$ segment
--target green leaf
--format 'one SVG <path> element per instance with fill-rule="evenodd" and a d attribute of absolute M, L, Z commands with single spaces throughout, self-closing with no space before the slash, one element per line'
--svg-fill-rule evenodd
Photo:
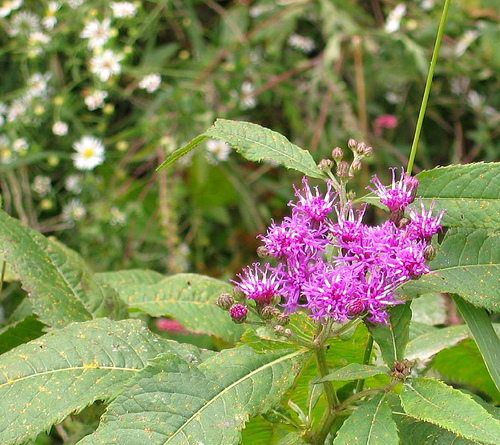
<path fill-rule="evenodd" d="M 200 144 L 203 140 L 208 139 L 206 135 L 202 134 L 193 139 L 186 145 L 175 151 L 164 161 L 162 163 L 158 168 L 157 166 L 156 172 L 164 169 L 174 162 L 179 158 L 186 154 Z"/>
<path fill-rule="evenodd" d="M 336 437 L 333 442 L 333 445 L 351 444 L 384 445 L 399 445 L 399 438 L 396 425 L 392 417 L 390 408 L 384 398 L 384 393 L 376 395 L 373 399 L 368 402 L 363 403 L 344 423 L 338 432 Z"/>
<path fill-rule="evenodd" d="M 76 253 L 55 240 L 48 239 L 9 216 L 0 210 L 0 253 L 10 265 L 21 281 L 24 288 L 28 294 L 32 306 L 40 321 L 49 326 L 60 328 L 74 321 L 84 321 L 96 317 L 112 315 L 112 317 L 119 318 L 126 315 L 125 307 L 114 291 L 102 287 L 81 257 Z"/>
<path fill-rule="evenodd" d="M 386 364 L 391 368 L 395 361 L 403 361 L 406 346 L 409 338 L 409 330 L 412 313 L 410 307 L 410 301 L 404 304 L 395 306 L 390 309 L 390 313 L 389 326 L 379 324 L 373 325 L 369 325 L 369 327 L 374 339 L 380 347 L 382 355 Z"/>
<path fill-rule="evenodd" d="M 480 228 L 497 230 L 500 226 L 500 163 L 473 163 L 465 165 L 453 165 L 445 167 L 440 167 L 417 174 L 419 184 L 417 196 L 421 196 L 427 208 L 432 200 L 436 202 L 435 210 L 446 209 L 443 219 L 443 225 L 450 227 Z"/>
<path fill-rule="evenodd" d="M 0 354 L 1 354 L 19 345 L 39 337 L 43 334 L 43 329 L 45 325 L 37 320 L 36 316 L 30 315 L 21 320 L 8 325 L 0 329 Z"/>
<path fill-rule="evenodd" d="M 108 400 L 116 395 L 125 383 L 141 369 L 146 366 L 146 362 L 159 354 L 173 350 L 169 345 L 176 342 L 169 343 L 152 334 L 141 321 L 127 320 L 115 322 L 107 319 L 99 319 L 81 323 L 75 323 L 60 330 L 49 333 L 39 338 L 0 355 L 0 443 L 7 444 L 25 441 L 64 419 L 71 412 L 81 410 L 96 400 Z M 197 358 L 189 349 L 186 354 Z"/>
<path fill-rule="evenodd" d="M 438 253 L 435 259 L 429 263 L 431 273 L 421 276 L 418 280 L 410 281 L 401 288 L 403 293 L 416 294 L 430 292 L 440 292 L 455 293 L 475 305 L 493 311 L 500 311 L 500 233 L 496 233 L 483 229 L 460 229 L 455 228 L 448 231 L 442 243 L 439 247 Z"/>
<path fill-rule="evenodd" d="M 484 360 L 486 366 L 490 375 L 498 390 L 500 391 L 500 340 L 492 325 L 490 318 L 485 310 L 474 306 L 457 296 L 452 296 L 461 314 L 468 326 Z"/>
<path fill-rule="evenodd" d="M 401 395 L 401 403 L 406 413 L 411 416 L 437 425 L 465 438 L 496 445 L 500 436 L 500 421 L 495 419 L 480 405 L 469 396 L 434 379 L 424 378 L 418 378 L 410 382 L 405 383 Z"/>
<path fill-rule="evenodd" d="M 81 444 L 101 444 L 113 442 L 127 444 L 143 443 L 154 444 L 184 444 L 188 443 L 223 444 L 239 443 L 240 431 L 249 417 L 265 412 L 279 402 L 292 383 L 300 368 L 303 361 L 310 353 L 305 350 L 285 350 L 261 355 L 246 346 L 240 348 L 225 350 L 195 367 L 174 356 L 161 357 L 141 372 L 108 408 L 97 431 L 83 440 Z"/>
<path fill-rule="evenodd" d="M 204 276 L 186 273 L 168 277 L 151 285 L 133 284 L 117 287 L 120 297 L 128 304 L 130 308 L 142 311 L 154 317 L 168 316 L 177 320 L 187 329 L 195 333 L 210 334 L 234 343 L 239 339 L 244 330 L 242 326 L 234 323 L 227 312 L 217 307 L 215 303 L 218 297 L 223 293 L 232 291 L 232 286 L 219 280 Z"/>
<path fill-rule="evenodd" d="M 373 376 L 382 374 L 386 374 L 390 371 L 387 367 L 383 366 L 377 366 L 365 365 L 354 363 L 352 363 L 344 367 L 335 370 L 323 378 L 314 382 L 317 383 L 328 381 L 347 381 L 351 380 L 364 379 Z"/>
<path fill-rule="evenodd" d="M 465 388 L 488 396 L 492 403 L 500 403 L 500 394 L 490 376 L 480 352 L 476 345 L 472 339 L 465 339 L 459 344 L 451 348 L 443 350 L 436 355 L 432 362 L 432 370 L 437 371 L 442 379 L 448 383 L 461 388 Z"/>
<path fill-rule="evenodd" d="M 129 269 L 131 270 L 126 270 L 111 272 L 98 273 L 94 276 L 102 283 L 105 283 L 114 288 L 120 295 L 133 285 L 150 285 L 155 284 L 167 277 L 155 271 L 139 269 Z"/>
<path fill-rule="evenodd" d="M 444 325 L 447 321 L 447 312 L 445 300 L 442 294 L 435 293 L 428 293 L 416 298 L 411 301 L 412 317 L 412 322 L 418 322 L 430 325 Z"/>
<path fill-rule="evenodd" d="M 276 162 L 287 168 L 296 170 L 303 173 L 308 176 L 323 179 L 326 177 L 318 168 L 315 161 L 307 150 L 304 150 L 293 144 L 284 136 L 271 130 L 252 123 L 221 119 L 217 119 L 214 125 L 204 133 L 207 136 L 228 142 L 233 147 L 245 158 L 251 161 L 258 161 L 266 160 Z"/>

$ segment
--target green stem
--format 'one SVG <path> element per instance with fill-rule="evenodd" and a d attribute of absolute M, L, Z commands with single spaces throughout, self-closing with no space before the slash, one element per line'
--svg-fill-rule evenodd
<path fill-rule="evenodd" d="M 6 266 L 7 263 L 4 261 L 2 261 L 2 266 L 0 280 L 0 299 L 2 293 L 4 280 L 5 276 Z"/>
<path fill-rule="evenodd" d="M 371 334 L 368 334 L 368 337 L 365 348 L 363 360 L 363 364 L 366 365 L 369 363 L 373 345 L 373 338 Z M 356 383 L 356 393 L 358 393 L 362 391 L 364 386 L 364 379 L 359 379 Z"/>
<path fill-rule="evenodd" d="M 425 88 L 421 105 L 416 126 L 415 133 L 409 158 L 407 170 L 407 175 L 411 174 L 414 162 L 416 156 L 417 148 L 420 136 L 425 113 L 431 88 L 439 51 L 443 35 L 449 7 L 451 0 L 445 0 L 443 11 L 438 29 L 437 35 L 431 61 L 430 67 L 427 78 Z"/>

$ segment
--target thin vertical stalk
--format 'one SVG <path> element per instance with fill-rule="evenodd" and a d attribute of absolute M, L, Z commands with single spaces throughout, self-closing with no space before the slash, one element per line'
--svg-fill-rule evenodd
<path fill-rule="evenodd" d="M 411 174 L 416 154 L 421 132 L 423 122 L 426 110 L 431 88 L 439 51 L 443 35 L 449 7 L 451 0 L 445 0 L 443 11 L 439 25 L 436 39 L 425 87 L 421 105 L 418 117 L 413 141 L 408 163 L 407 172 L 409 176 Z"/>
<path fill-rule="evenodd" d="M 363 360 L 363 364 L 366 365 L 368 364 L 371 356 L 373 345 L 373 338 L 371 334 L 369 333 L 365 348 Z M 362 391 L 364 386 L 364 379 L 359 379 L 356 383 L 356 393 L 358 393 Z"/>

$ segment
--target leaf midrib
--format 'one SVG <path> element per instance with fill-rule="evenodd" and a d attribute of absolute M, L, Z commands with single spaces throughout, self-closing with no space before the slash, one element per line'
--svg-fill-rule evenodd
<path fill-rule="evenodd" d="M 187 426 L 191 423 L 193 419 L 199 415 L 208 407 L 217 401 L 221 397 L 239 384 L 257 374 L 262 371 L 283 361 L 288 360 L 300 355 L 309 352 L 303 348 L 299 350 L 281 357 L 258 368 L 234 382 L 219 392 L 209 400 L 199 409 L 195 412 L 176 430 L 174 434 L 167 439 L 163 444 L 167 444 L 183 430 Z"/>

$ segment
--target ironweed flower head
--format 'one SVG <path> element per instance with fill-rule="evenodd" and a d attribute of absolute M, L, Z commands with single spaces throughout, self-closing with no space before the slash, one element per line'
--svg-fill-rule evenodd
<path fill-rule="evenodd" d="M 396 168 L 392 168 L 392 184 L 388 187 L 384 186 L 376 175 L 373 175 L 371 182 L 376 188 L 366 187 L 378 196 L 382 204 L 386 205 L 391 213 L 403 210 L 414 200 L 416 189 L 418 186 L 418 181 L 416 178 L 406 175 L 404 169 L 402 169 L 400 180 L 396 182 L 396 178 L 395 174 Z"/>
<path fill-rule="evenodd" d="M 392 213 L 390 219 L 377 226 L 368 226 L 362 222 L 367 205 L 356 211 L 351 201 L 341 202 L 329 182 L 325 195 L 321 194 L 317 186 L 312 190 L 304 177 L 301 191 L 294 187 L 297 200 L 288 204 L 292 207 L 292 215 L 286 218 L 279 224 L 272 222 L 265 236 L 260 235 L 265 253 L 277 260 L 278 266 L 254 264 L 246 268 L 238 275 L 239 281 L 233 281 L 237 290 L 243 294 L 247 300 L 255 300 L 258 313 L 265 305 L 282 303 L 283 315 L 287 316 L 301 308 L 309 311 L 311 317 L 317 322 L 324 323 L 330 319 L 341 323 L 361 316 L 374 323 L 387 323 L 388 317 L 387 308 L 404 302 L 396 297 L 396 289 L 406 282 L 431 271 L 424 261 L 429 257 L 428 247 L 430 239 L 441 227 L 442 211 L 433 217 L 433 203 L 427 211 L 421 201 L 419 210 L 407 207 L 414 199 L 419 181 L 402 171 L 400 179 L 396 181 L 394 168 L 392 172 L 393 179 L 390 187 L 385 187 L 375 175 L 371 181 L 376 187 L 373 191 Z M 394 214 L 402 215 L 406 208 L 409 218 L 395 225 Z"/>

